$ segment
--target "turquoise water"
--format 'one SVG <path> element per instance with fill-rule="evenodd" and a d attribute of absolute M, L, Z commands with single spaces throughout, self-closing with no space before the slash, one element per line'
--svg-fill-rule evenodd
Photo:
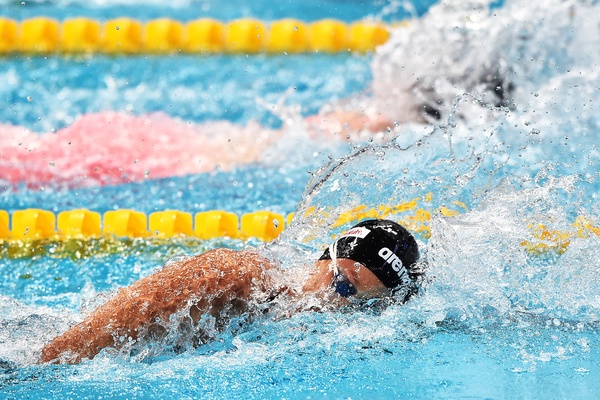
<path fill-rule="evenodd" d="M 327 0 L 323 1 L 309 0 L 301 2 L 289 1 L 265 6 L 265 2 L 245 0 L 234 3 L 223 3 L 217 0 L 177 0 L 167 3 L 156 0 L 144 2 L 145 7 L 139 7 L 139 2 L 132 0 L 105 1 L 101 0 L 88 2 L 78 1 L 26 1 L 23 6 L 21 1 L 2 0 L 2 15 L 19 20 L 36 16 L 49 16 L 60 19 L 83 16 L 106 19 L 125 16 L 145 20 L 166 17 L 186 21 L 201 17 L 207 17 L 222 20 L 250 17 L 265 20 L 273 20 L 292 17 L 305 21 L 312 21 L 328 18 L 333 18 L 347 22 L 361 19 L 367 16 L 377 16 L 387 21 L 395 21 L 411 15 L 419 15 L 426 11 L 429 6 L 435 2 L 431 0 L 401 3 L 369 0 L 357 0 L 349 1 Z"/>
<path fill-rule="evenodd" d="M 136 115 L 155 112 L 164 112 L 171 116 L 195 122 L 223 119 L 242 124 L 254 119 L 266 126 L 280 127 L 282 120 L 267 107 L 256 104 L 258 98 L 271 105 L 284 97 L 287 104 L 301 104 L 303 115 L 314 114 L 327 102 L 364 90 L 371 77 L 368 58 L 331 55 L 316 56 L 308 55 L 267 57 L 258 55 L 250 58 L 243 56 L 222 56 L 200 57 L 191 56 L 114 58 L 98 56 L 87 59 L 41 58 L 24 58 L 5 63 L 0 70 L 4 83 L 0 89 L 0 96 L 8 107 L 3 113 L 3 122 L 20 125 L 39 132 L 57 130 L 73 123 L 75 118 L 86 113 L 114 110 L 126 110 Z"/>
<path fill-rule="evenodd" d="M 50 252 L 30 258 L 0 259 L 0 398 L 435 398 L 594 399 L 600 391 L 598 323 L 600 319 L 600 238 L 588 231 L 577 233 L 578 216 L 598 225 L 600 98 L 597 49 L 600 42 L 598 2 L 550 1 L 540 6 L 518 1 L 497 3 L 452 1 L 435 5 L 423 15 L 429 3 L 415 6 L 420 18 L 400 30 L 374 55 L 179 58 L 4 59 L 0 64 L 2 102 L 0 122 L 20 126 L 41 134 L 66 127 L 82 114 L 124 110 L 135 116 L 156 111 L 199 126 L 222 118 L 238 125 L 257 120 L 264 129 L 282 129 L 286 135 L 264 147 L 256 162 L 208 172 L 108 186 L 53 183 L 40 188 L 6 182 L 0 194 L 0 208 L 11 211 L 37 205 L 55 212 L 82 206 L 102 212 L 116 208 L 134 208 L 148 213 L 170 207 L 191 212 L 219 208 L 242 213 L 264 208 L 283 213 L 296 211 L 297 217 L 279 240 L 262 249 L 280 258 L 283 268 L 301 270 L 340 228 L 331 228 L 335 216 L 358 205 L 374 207 L 418 198 L 419 206 L 433 212 L 429 234 L 417 234 L 428 276 L 420 295 L 404 305 L 380 304 L 319 313 L 303 312 L 284 319 L 276 313 L 230 326 L 205 345 L 176 355 L 166 347 L 151 357 L 102 355 L 76 366 L 38 366 L 33 364 L 42 345 L 78 320 L 113 291 L 152 272 L 170 258 L 222 246 L 239 248 L 260 243 L 233 240 L 114 243 L 111 251 L 90 251 L 91 257 L 76 258 Z M 299 120 L 324 108 L 342 109 L 348 104 L 376 110 L 395 122 L 384 146 L 377 145 L 382 135 L 367 135 L 353 143 L 313 135 Z M 349 21 L 360 15 L 380 15 L 384 20 L 409 15 L 395 2 L 290 2 L 292 15 L 307 20 L 330 16 Z M 91 3 L 69 2 L 6 3 L 0 13 L 19 19 L 37 13 L 60 16 L 78 12 L 100 18 L 141 8 L 133 1 Z M 167 15 L 187 20 L 190 10 L 202 9 L 226 20 L 244 14 L 266 19 L 284 17 L 282 9 L 252 2 L 234 10 L 207 2 L 180 2 L 168 7 L 149 3 L 135 17 Z M 571 235 L 567 251 L 530 252 L 522 243 L 537 240 L 529 226 L 539 224 Z M 499 100 L 486 77 L 495 74 L 506 95 Z M 462 213 L 450 219 L 434 211 L 442 205 Z M 440 119 L 420 115 L 424 105 L 437 107 Z"/>

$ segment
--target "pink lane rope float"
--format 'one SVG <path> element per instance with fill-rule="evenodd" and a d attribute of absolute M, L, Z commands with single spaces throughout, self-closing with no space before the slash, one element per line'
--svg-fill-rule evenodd
<path fill-rule="evenodd" d="M 53 182 L 59 182 L 79 186 L 117 184 L 142 180 L 150 177 L 157 178 L 205 172 L 216 168 L 227 169 L 233 166 L 258 161 L 265 147 L 279 136 L 278 132 L 252 122 L 245 126 L 236 125 L 225 121 L 192 124 L 160 113 L 142 116 L 113 112 L 83 115 L 71 125 L 54 133 L 39 134 L 20 127 L 9 125 L 0 125 L 0 180 L 13 184 L 24 183 L 33 187 Z"/>
<path fill-rule="evenodd" d="M 174 118 L 162 113 L 139 116 L 116 112 L 104 112 L 93 114 L 87 114 L 77 119 L 73 124 L 54 133 L 37 133 L 18 126 L 0 124 L 0 183 L 17 184 L 23 183 L 33 188 L 52 183 L 73 186 L 108 185 L 139 181 L 149 178 L 160 178 L 205 172 L 217 169 L 227 170 L 236 166 L 263 161 L 269 157 L 268 149 L 296 128 L 287 126 L 280 130 L 269 129 L 253 121 L 244 126 L 224 121 L 214 121 L 197 124 Z M 395 132 L 388 128 L 392 123 L 380 116 L 370 117 L 367 113 L 342 109 L 324 112 L 295 121 L 306 135 L 303 139 L 315 141 L 325 146 L 329 143 L 348 140 L 360 142 L 375 138 L 382 143 L 392 138 Z"/>

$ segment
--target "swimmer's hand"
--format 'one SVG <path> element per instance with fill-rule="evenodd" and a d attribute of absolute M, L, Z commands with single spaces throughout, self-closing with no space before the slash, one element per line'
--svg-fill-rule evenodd
<path fill-rule="evenodd" d="M 267 293 L 272 285 L 265 272 L 271 267 L 269 261 L 255 252 L 218 249 L 176 262 L 126 288 L 120 289 L 114 297 L 93 312 L 82 322 L 76 325 L 44 347 L 42 351 L 40 362 L 67 363 L 76 363 L 87 358 L 92 358 L 105 348 L 110 347 L 118 349 L 128 342 L 136 340 L 140 332 L 152 330 L 155 321 L 169 321 L 169 316 L 185 308 L 189 309 L 191 319 L 196 323 L 203 313 L 209 313 L 217 318 L 226 307 L 228 312 L 239 313 L 245 311 L 249 297 L 255 289 Z"/>

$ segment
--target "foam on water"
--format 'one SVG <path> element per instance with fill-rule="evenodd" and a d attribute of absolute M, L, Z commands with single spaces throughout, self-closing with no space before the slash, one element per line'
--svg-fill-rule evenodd
<path fill-rule="evenodd" d="M 562 76 L 579 75 L 589 83 L 588 88 L 592 90 L 594 70 L 599 61 L 597 52 L 593 51 L 600 39 L 596 2 L 554 1 L 537 4 L 525 4 L 521 1 L 506 1 L 503 7 L 490 9 L 490 0 L 472 1 L 449 1 L 433 6 L 427 15 L 394 32 L 391 39 L 379 49 L 373 65 L 375 101 L 389 118 L 402 121 L 423 113 L 425 105 L 447 115 L 456 94 L 470 93 L 479 97 L 482 103 L 490 105 L 502 105 L 515 109 L 535 113 L 536 102 L 532 101 L 540 90 L 556 90 L 553 79 Z M 562 96 L 555 91 L 551 97 Z M 586 107 L 583 100 L 578 107 Z M 466 112 L 465 118 L 473 117 Z"/>

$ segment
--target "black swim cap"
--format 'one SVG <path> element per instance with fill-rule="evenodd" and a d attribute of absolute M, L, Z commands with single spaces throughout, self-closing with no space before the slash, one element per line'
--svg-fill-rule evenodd
<path fill-rule="evenodd" d="M 347 258 L 361 263 L 374 273 L 383 284 L 393 291 L 403 287 L 408 288 L 413 288 L 416 278 L 419 273 L 415 271 L 415 265 L 419 258 L 418 246 L 413 236 L 403 227 L 394 221 L 377 219 L 363 221 L 353 227 L 336 240 L 332 246 L 336 253 L 336 258 Z M 330 251 L 328 247 L 319 260 L 326 260 L 331 259 Z M 409 289 L 410 293 L 413 289 Z"/>

